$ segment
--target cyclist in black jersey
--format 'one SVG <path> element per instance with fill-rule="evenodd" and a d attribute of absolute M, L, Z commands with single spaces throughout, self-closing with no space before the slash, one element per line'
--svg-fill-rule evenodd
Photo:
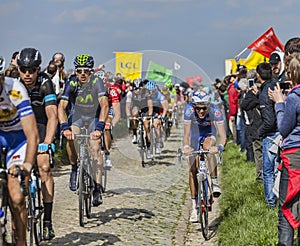
<path fill-rule="evenodd" d="M 12 209 L 14 228 L 14 236 L 16 241 L 16 245 L 26 245 L 26 238 L 27 216 L 25 198 L 21 191 L 20 184 L 17 177 L 14 176 L 15 172 L 15 166 L 18 166 L 25 171 L 26 176 L 28 176 L 34 162 L 38 144 L 38 132 L 34 115 L 26 89 L 22 83 L 16 79 L 5 77 L 4 72 L 5 63 L 4 59 L 0 56 L 0 154 L 2 160 L 2 148 L 6 147 L 6 168 L 10 170 L 10 175 L 7 176 L 8 180 L 8 188 Z M 26 186 L 28 186 L 28 178 L 26 178 Z"/>
<path fill-rule="evenodd" d="M 136 117 L 140 116 L 145 117 L 143 123 L 144 121 L 144 126 L 146 134 L 147 157 L 148 160 L 154 157 L 149 149 L 151 144 L 150 139 L 150 118 L 153 113 L 153 108 L 152 101 L 150 96 L 150 92 L 147 90 L 145 86 L 148 80 L 135 79 L 132 84 L 132 90 L 127 93 L 126 100 L 126 111 L 127 117 Z M 137 145 L 137 134 L 138 122 L 135 120 L 131 120 L 131 127 L 133 132 L 133 136 L 132 143 Z"/>
<path fill-rule="evenodd" d="M 34 48 L 25 48 L 21 50 L 17 61 L 19 68 L 20 80 L 26 87 L 36 119 L 39 133 L 40 142 L 38 146 L 37 161 L 42 184 L 42 191 L 44 207 L 44 216 L 43 220 L 44 224 L 43 229 L 43 236 L 45 240 L 49 240 L 56 236 L 55 235 L 52 225 L 52 213 L 54 193 L 54 182 L 51 170 L 50 163 L 49 148 L 51 148 L 53 154 L 55 151 L 55 145 L 53 143 L 58 122 L 56 97 L 52 81 L 46 73 L 40 72 L 41 68 L 41 55 L 39 51 Z"/>
<path fill-rule="evenodd" d="M 98 164 L 95 168 L 95 189 L 93 192 L 93 205 L 98 206 L 102 204 L 101 187 L 101 181 L 103 160 L 100 151 L 100 138 L 105 126 L 105 121 L 108 115 L 108 100 L 103 81 L 100 77 L 93 73 L 94 60 L 92 56 L 85 54 L 75 56 L 74 64 L 76 73 L 76 76 L 72 76 L 66 84 L 59 106 L 58 113 L 62 131 L 67 140 L 67 150 L 72 169 L 70 176 L 70 181 L 69 186 L 70 190 L 75 191 L 76 189 L 77 169 L 77 161 L 78 157 L 74 145 L 74 134 L 79 134 L 82 126 L 87 125 L 88 129 L 91 134 L 90 144 L 91 148 L 91 154 L 94 160 L 97 160 Z M 66 111 L 69 104 L 71 104 L 70 115 L 67 117 Z"/>

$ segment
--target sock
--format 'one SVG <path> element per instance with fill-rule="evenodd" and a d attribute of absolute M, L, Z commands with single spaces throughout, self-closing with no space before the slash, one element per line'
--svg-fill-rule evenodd
<path fill-rule="evenodd" d="M 192 198 L 192 209 L 195 210 L 196 210 L 196 198 Z"/>
<path fill-rule="evenodd" d="M 53 202 L 49 202 L 51 203 L 44 203 L 44 216 L 43 220 L 44 222 L 46 221 L 51 223 L 52 221 L 52 212 Z"/>

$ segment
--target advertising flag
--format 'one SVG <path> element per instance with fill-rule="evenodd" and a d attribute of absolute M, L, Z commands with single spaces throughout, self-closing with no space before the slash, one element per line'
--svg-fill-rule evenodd
<path fill-rule="evenodd" d="M 137 78 L 141 78 L 142 60 L 142 53 L 130 52 L 115 52 L 116 60 L 116 66 L 115 68 L 116 74 L 119 73 L 127 80 L 129 79 L 132 81 Z"/>
<path fill-rule="evenodd" d="M 271 27 L 263 34 L 251 44 L 247 48 L 255 51 L 263 55 L 263 56 L 270 57 L 270 54 L 274 51 L 278 49 L 279 49 L 282 51 L 284 51 L 284 47 L 275 34 L 273 28 Z"/>
<path fill-rule="evenodd" d="M 152 61 L 150 61 L 148 67 L 146 78 L 159 82 L 166 82 L 171 81 L 172 71 L 172 69 L 170 69 L 159 64 L 155 63 Z"/>

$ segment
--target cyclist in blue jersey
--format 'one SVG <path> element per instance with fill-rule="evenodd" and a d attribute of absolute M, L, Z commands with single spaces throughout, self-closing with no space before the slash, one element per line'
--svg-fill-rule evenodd
<path fill-rule="evenodd" d="M 4 77 L 4 70 L 5 64 L 4 59 L 0 56 L 0 154 L 2 154 L 2 147 L 6 147 L 7 151 L 6 161 L 7 167 L 10 171 L 11 175 L 8 175 L 8 189 L 12 205 L 13 222 L 15 227 L 14 230 L 14 234 L 17 245 L 26 245 L 27 213 L 25 199 L 21 191 L 20 185 L 17 177 L 12 174 L 16 174 L 15 166 L 20 164 L 20 168 L 25 171 L 26 176 L 28 176 L 34 162 L 38 144 L 38 132 L 35 118 L 26 89 L 22 83 L 15 79 L 7 77 Z M 28 187 L 28 180 L 26 177 L 26 184 Z"/>
<path fill-rule="evenodd" d="M 208 154 L 209 169 L 212 183 L 213 196 L 217 197 L 221 195 L 221 190 L 218 183 L 217 172 L 217 162 L 214 154 L 220 150 L 223 151 L 226 143 L 226 135 L 222 113 L 221 109 L 211 102 L 211 97 L 206 91 L 200 90 L 201 91 L 194 92 L 191 99 L 191 103 L 188 104 L 184 112 L 184 128 L 183 153 L 189 153 L 194 150 L 199 150 L 201 143 L 204 150 L 209 150 L 211 154 Z M 192 211 L 190 219 L 191 222 L 198 222 L 197 213 L 197 206 L 196 202 L 198 187 L 197 177 L 198 163 L 196 163 L 195 158 L 189 158 L 188 162 L 190 167 L 189 172 L 189 180 L 192 203 Z M 216 146 L 216 140 L 217 132 L 220 138 L 218 146 Z"/>
<path fill-rule="evenodd" d="M 39 51 L 34 48 L 23 48 L 20 53 L 17 60 L 20 76 L 20 80 L 25 86 L 28 92 L 33 110 L 36 118 L 40 141 L 37 154 L 37 164 L 39 169 L 39 173 L 41 177 L 41 187 L 44 207 L 43 228 L 43 236 L 44 240 L 50 240 L 55 237 L 55 235 L 52 224 L 52 214 L 54 194 L 54 181 L 50 164 L 50 157 L 49 155 L 55 152 L 55 145 L 53 143 L 58 123 L 57 112 L 57 101 L 54 88 L 53 83 L 49 76 L 45 73 L 41 71 L 41 55 Z M 49 154 L 49 148 L 51 149 Z"/>
<path fill-rule="evenodd" d="M 146 88 L 151 92 L 151 97 L 153 104 L 153 116 L 155 116 L 153 124 L 155 128 L 156 138 L 155 154 L 159 154 L 161 153 L 161 149 L 163 146 L 163 142 L 161 133 L 163 130 L 162 121 L 165 121 L 167 116 L 168 108 L 169 105 L 167 100 L 163 94 L 158 90 L 157 85 L 155 81 L 150 81 L 146 84 Z"/>
<path fill-rule="evenodd" d="M 100 150 L 101 150 L 100 137 L 104 129 L 109 107 L 108 104 L 108 99 L 102 78 L 93 73 L 94 60 L 92 56 L 87 54 L 82 54 L 75 57 L 74 62 L 76 76 L 72 76 L 66 84 L 61 100 L 59 104 L 58 113 L 62 131 L 67 140 L 67 150 L 72 169 L 70 176 L 69 188 L 73 191 L 77 189 L 76 185 L 77 175 L 77 164 L 78 156 L 74 144 L 74 134 L 80 134 L 80 128 L 86 125 L 91 135 L 90 144 L 90 153 L 94 160 L 96 160 L 97 164 L 94 168 L 95 172 L 94 176 L 95 184 L 95 188 L 93 192 L 93 205 L 98 206 L 102 204 L 101 187 L 101 182 L 103 159 Z M 66 111 L 69 103 L 72 103 L 69 120 Z"/>

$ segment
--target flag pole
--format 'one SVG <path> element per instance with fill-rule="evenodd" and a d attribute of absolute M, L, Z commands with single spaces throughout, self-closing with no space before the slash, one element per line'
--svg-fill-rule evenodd
<path fill-rule="evenodd" d="M 239 54 L 234 57 L 235 58 L 240 56 L 249 48 L 247 47 L 243 49 Z"/>

